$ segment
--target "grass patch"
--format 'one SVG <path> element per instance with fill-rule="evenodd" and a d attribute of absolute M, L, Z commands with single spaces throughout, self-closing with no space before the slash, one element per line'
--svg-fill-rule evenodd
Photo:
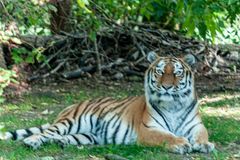
<path fill-rule="evenodd" d="M 203 121 L 206 127 L 208 128 L 210 136 L 210 141 L 213 141 L 221 144 L 226 145 L 229 143 L 240 142 L 240 121 L 229 118 L 219 117 L 215 117 L 204 115 L 203 117 Z"/>
<path fill-rule="evenodd" d="M 211 141 L 217 144 L 217 151 L 210 154 L 203 154 L 195 153 L 187 155 L 178 155 L 166 152 L 163 148 L 157 147 L 147 147 L 135 145 L 124 146 L 120 145 L 118 146 L 110 145 L 93 147 L 89 146 L 79 147 L 71 146 L 61 149 L 58 145 L 52 144 L 47 144 L 38 150 L 35 151 L 24 146 L 22 142 L 4 141 L 0 141 L 0 159 L 16 160 L 23 159 L 64 159 L 68 160 L 75 159 L 104 159 L 105 154 L 116 154 L 128 159 L 151 160 L 192 159 L 212 159 L 221 160 L 234 157 L 239 148 L 235 146 L 231 148 L 229 145 L 233 143 L 237 145 L 240 141 L 240 120 L 238 119 L 240 116 L 240 102 L 239 93 L 215 93 L 199 98 L 203 100 L 201 104 L 201 112 L 204 123 L 208 129 Z M 20 98 L 20 100 L 15 100 L 6 103 L 0 106 L 0 125 L 5 125 L 7 130 L 12 130 L 18 128 L 25 128 L 33 126 L 38 126 L 47 122 L 52 122 L 60 111 L 67 106 L 73 103 L 98 97 L 104 97 L 108 96 L 116 98 L 121 98 L 143 94 L 143 87 L 141 83 L 125 84 L 117 84 L 105 85 L 95 84 L 92 86 L 82 84 L 66 86 L 56 87 L 50 86 L 36 87 L 33 92 Z M 53 111 L 53 113 L 44 115 L 41 113 L 47 109 Z M 36 89 L 41 87 L 41 92 Z M 231 112 L 233 108 L 235 112 Z M 223 112 L 218 112 L 223 109 Z"/>

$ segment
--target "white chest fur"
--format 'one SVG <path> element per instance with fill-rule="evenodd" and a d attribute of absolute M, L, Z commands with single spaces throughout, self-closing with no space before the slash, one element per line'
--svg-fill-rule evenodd
<path fill-rule="evenodd" d="M 155 126 L 157 129 L 166 131 L 172 133 L 176 135 L 182 135 L 183 126 L 189 121 L 189 114 L 193 115 L 196 113 L 197 109 L 197 101 L 189 97 L 186 99 L 182 99 L 179 101 L 158 101 L 150 100 L 150 104 L 149 102 L 150 107 L 150 111 L 151 121 L 148 123 L 152 126 Z"/>

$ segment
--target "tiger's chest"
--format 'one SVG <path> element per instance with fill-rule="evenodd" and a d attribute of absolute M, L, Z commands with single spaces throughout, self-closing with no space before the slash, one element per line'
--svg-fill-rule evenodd
<path fill-rule="evenodd" d="M 162 102 L 154 105 L 156 106 L 154 107 L 150 114 L 151 118 L 150 122 L 149 122 L 151 126 L 154 126 L 160 130 L 164 130 L 168 132 L 170 132 L 176 135 L 182 135 L 182 133 L 184 125 L 185 124 L 191 110 L 191 102 L 186 101 L 182 102 L 173 101 L 169 102 Z"/>

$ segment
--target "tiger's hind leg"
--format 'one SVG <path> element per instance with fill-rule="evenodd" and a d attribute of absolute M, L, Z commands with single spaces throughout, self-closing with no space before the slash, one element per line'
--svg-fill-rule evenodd
<path fill-rule="evenodd" d="M 21 140 L 34 134 L 39 134 L 45 132 L 43 131 L 47 129 L 51 126 L 49 123 L 45 124 L 44 124 L 38 127 L 33 127 L 25 129 L 18 129 L 14 131 L 1 132 L 0 130 L 0 140 L 10 140 L 8 139 L 17 140 Z"/>
<path fill-rule="evenodd" d="M 55 139 L 55 141 L 61 145 L 63 147 L 69 145 L 91 145 L 98 144 L 97 139 L 97 137 L 92 134 L 88 134 L 81 133 L 77 134 L 70 134 L 62 136 L 62 138 L 60 139 Z"/>
<path fill-rule="evenodd" d="M 63 138 L 63 135 L 68 134 L 70 131 L 69 127 L 70 128 L 72 127 L 73 123 L 66 123 L 63 122 L 54 124 L 47 129 L 42 133 L 38 134 L 33 134 L 33 135 L 28 137 L 23 140 L 24 144 L 35 149 L 39 148 L 42 144 L 48 142 L 52 140 L 59 140 Z"/>

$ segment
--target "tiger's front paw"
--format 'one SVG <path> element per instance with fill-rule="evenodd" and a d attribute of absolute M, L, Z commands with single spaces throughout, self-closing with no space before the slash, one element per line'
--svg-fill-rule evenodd
<path fill-rule="evenodd" d="M 43 143 L 41 139 L 41 135 L 32 135 L 32 136 L 25 138 L 23 141 L 25 145 L 34 149 L 38 149 L 41 145 Z"/>
<path fill-rule="evenodd" d="M 204 153 L 209 153 L 213 151 L 215 147 L 213 143 L 209 142 L 205 143 L 197 143 L 193 144 L 193 150 L 196 151 Z"/>
<path fill-rule="evenodd" d="M 171 145 L 171 151 L 175 153 L 182 154 L 188 153 L 192 152 L 192 146 L 188 141 L 186 138 L 180 137 L 181 138 L 177 138 L 176 143 Z"/>

